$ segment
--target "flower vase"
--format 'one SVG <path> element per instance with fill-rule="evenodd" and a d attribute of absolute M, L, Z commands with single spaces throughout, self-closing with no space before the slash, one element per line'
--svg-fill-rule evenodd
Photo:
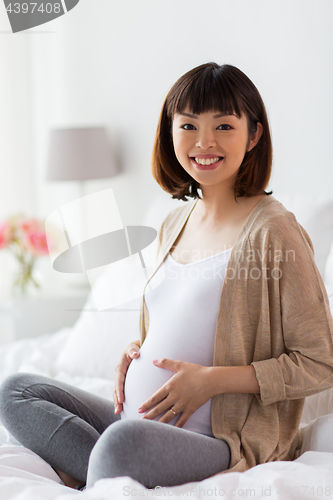
<path fill-rule="evenodd" d="M 35 277 L 35 267 L 34 269 L 36 259 L 31 256 L 29 257 L 25 255 L 18 259 L 19 266 L 13 286 L 13 295 L 17 297 L 22 297 L 27 296 L 30 292 L 35 291 L 41 287 Z"/>

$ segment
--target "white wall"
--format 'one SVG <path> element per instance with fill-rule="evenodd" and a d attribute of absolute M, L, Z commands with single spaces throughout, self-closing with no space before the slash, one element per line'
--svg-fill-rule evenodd
<path fill-rule="evenodd" d="M 28 59 L 29 47 L 21 36 L 12 38 L 14 34 L 8 34 L 0 32 L 0 218 L 11 214 L 15 211 L 26 210 L 32 210 L 33 206 L 34 186 L 34 175 L 32 161 L 32 146 L 30 130 L 32 117 L 30 106 L 29 65 Z M 0 15 L 0 30 L 5 25 Z"/>
<path fill-rule="evenodd" d="M 29 46 L 26 42 L 27 35 L 14 36 L 10 30 L 9 22 L 3 4 L 0 7 L 0 221 L 7 217 L 16 213 L 23 212 L 33 213 L 37 193 L 35 193 L 35 176 L 33 160 L 33 152 L 31 131 L 32 117 L 30 103 L 31 90 L 30 83 Z M 0 251 L 0 291 L 10 286 L 11 272 L 15 271 L 15 265 L 8 252 Z"/>
<path fill-rule="evenodd" d="M 258 87 L 266 104 L 273 134 L 274 158 L 274 173 L 270 187 L 278 191 L 331 194 L 333 179 L 331 140 L 333 136 L 332 104 L 333 72 L 333 31 L 331 27 L 333 4 L 330 0 L 215 0 L 80 0 L 79 4 L 66 15 L 26 33 L 11 35 L 8 21 L 2 16 L 0 28 L 1 41 L 8 47 L 7 62 L 1 57 L 0 73 L 11 89 L 11 107 L 7 109 L 6 117 L 0 112 L 1 139 L 7 145 L 1 156 L 0 218 L 17 208 L 45 217 L 62 204 L 79 196 L 75 185 L 48 183 L 44 180 L 47 145 L 49 128 L 55 126 L 105 124 L 123 167 L 123 173 L 114 179 L 90 182 L 86 188 L 88 192 L 112 186 L 125 224 L 139 224 L 151 198 L 161 191 L 150 174 L 151 149 L 160 108 L 167 91 L 179 76 L 196 65 L 210 61 L 236 65 L 246 73 Z M 16 122 L 10 121 L 11 110 L 17 109 Z"/>

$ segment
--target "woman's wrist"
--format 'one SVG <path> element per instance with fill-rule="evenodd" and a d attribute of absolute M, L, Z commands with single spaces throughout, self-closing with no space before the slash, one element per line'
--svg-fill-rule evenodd
<path fill-rule="evenodd" d="M 254 367 L 250 365 L 251 366 L 228 366 L 224 367 L 218 366 L 208 367 L 207 372 L 207 382 L 212 397 L 219 394 L 232 393 L 243 393 L 260 394 L 260 387 L 256 375 Z"/>

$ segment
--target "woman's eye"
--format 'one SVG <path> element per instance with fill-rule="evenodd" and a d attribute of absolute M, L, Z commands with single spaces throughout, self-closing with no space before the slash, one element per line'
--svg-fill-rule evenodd
<path fill-rule="evenodd" d="M 182 129 L 187 130 L 195 130 L 195 126 L 191 124 L 185 124 L 181 126 Z"/>
<path fill-rule="evenodd" d="M 230 130 L 233 128 L 230 125 L 226 124 L 222 124 L 217 128 L 220 130 Z"/>

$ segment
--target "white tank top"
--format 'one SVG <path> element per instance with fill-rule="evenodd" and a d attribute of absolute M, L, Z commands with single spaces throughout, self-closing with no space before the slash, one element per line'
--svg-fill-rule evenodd
<path fill-rule="evenodd" d="M 184 265 L 177 262 L 169 254 L 150 282 L 152 286 L 151 291 L 146 292 L 145 299 L 149 315 L 149 331 L 140 351 L 140 357 L 131 362 L 126 376 L 124 389 L 125 397 L 121 417 L 125 419 L 140 419 L 144 415 L 138 413 L 138 408 L 165 383 L 173 376 L 173 372 L 153 365 L 152 360 L 165 357 L 170 359 L 184 361 L 205 366 L 213 366 L 213 361 L 216 325 L 222 287 L 228 261 L 232 249 L 230 248 L 202 260 Z M 211 399 L 191 415 L 182 428 L 206 435 L 212 436 L 211 419 Z M 174 425 L 179 417 L 172 419 L 170 424 Z M 165 273 L 163 280 L 158 273 Z M 154 289 L 154 282 L 158 285 Z M 154 419 L 160 419 L 161 415 Z"/>

